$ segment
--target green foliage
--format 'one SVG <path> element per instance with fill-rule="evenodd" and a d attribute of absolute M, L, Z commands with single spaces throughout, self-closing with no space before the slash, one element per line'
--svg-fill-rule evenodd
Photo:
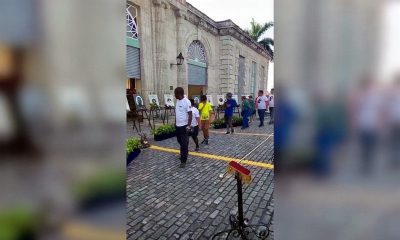
<path fill-rule="evenodd" d="M 135 138 L 131 137 L 133 138 L 128 138 L 126 141 L 126 153 L 128 154 L 132 152 L 137 149 L 141 149 L 143 147 L 139 138 Z"/>
<path fill-rule="evenodd" d="M 215 119 L 212 124 L 213 128 L 223 127 L 227 126 L 225 124 L 225 120 L 221 118 L 217 119 Z"/>
<path fill-rule="evenodd" d="M 174 125 L 170 124 L 166 124 L 166 125 L 161 126 L 158 128 L 154 130 L 152 130 L 152 134 L 157 136 L 162 135 L 173 133 L 177 130 L 176 129 Z"/>
<path fill-rule="evenodd" d="M 150 103 L 150 109 L 153 110 L 157 109 L 158 107 L 156 103 Z"/>
<path fill-rule="evenodd" d="M 250 24 L 250 29 L 247 29 L 246 31 L 252 39 L 253 39 L 262 45 L 271 56 L 273 59 L 273 51 L 272 46 L 274 46 L 274 40 L 271 38 L 266 38 L 260 39 L 264 34 L 267 31 L 274 26 L 274 22 L 268 22 L 263 24 L 257 23 L 253 18 Z"/>
<path fill-rule="evenodd" d="M 103 172 L 99 172 L 81 181 L 74 186 L 73 192 L 78 201 L 82 204 L 93 201 L 96 199 L 104 197 L 121 197 L 125 196 L 126 186 L 125 184 L 126 180 L 126 176 L 124 171 L 114 170 L 111 169 Z"/>
<path fill-rule="evenodd" d="M 232 122 L 232 123 L 238 125 L 242 125 L 243 121 L 243 118 L 242 117 L 234 116 L 233 115 Z"/>
<path fill-rule="evenodd" d="M 0 239 L 8 239 L 12 240 L 25 239 L 34 239 L 34 236 L 39 230 L 42 220 L 38 214 L 32 209 L 24 207 L 9 209 L 5 211 L 0 213 Z"/>

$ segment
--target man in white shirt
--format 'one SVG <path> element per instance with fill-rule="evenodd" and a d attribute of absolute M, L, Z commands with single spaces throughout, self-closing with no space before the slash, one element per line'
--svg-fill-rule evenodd
<path fill-rule="evenodd" d="M 184 95 L 184 89 L 181 87 L 177 87 L 174 92 L 175 94 L 175 98 L 177 99 L 175 111 L 176 117 L 176 130 L 177 140 L 180 145 L 180 159 L 181 161 L 180 168 L 184 168 L 188 157 L 188 150 L 189 138 L 188 134 L 191 130 L 192 116 L 192 110 L 191 103 Z"/>
<path fill-rule="evenodd" d="M 199 129 L 200 115 L 199 111 L 196 107 L 196 105 L 194 99 L 190 99 L 192 106 L 192 119 L 191 128 L 192 126 L 191 136 L 194 141 L 196 145 L 195 151 L 199 151 L 199 147 L 198 138 Z"/>
<path fill-rule="evenodd" d="M 270 115 L 270 119 L 269 124 L 273 124 L 274 122 L 274 87 L 273 89 L 272 87 L 271 92 L 268 97 L 268 102 Z"/>
<path fill-rule="evenodd" d="M 259 90 L 258 95 L 257 99 L 256 97 L 256 102 L 255 102 L 258 113 L 260 119 L 260 123 L 259 127 L 265 126 L 264 125 L 264 120 L 265 114 L 268 104 L 268 99 L 264 94 L 263 90 Z"/>

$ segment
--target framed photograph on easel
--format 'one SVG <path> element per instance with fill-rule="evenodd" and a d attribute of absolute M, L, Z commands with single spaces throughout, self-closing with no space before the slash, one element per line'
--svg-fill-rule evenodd
<path fill-rule="evenodd" d="M 158 97 L 157 95 L 148 95 L 149 99 L 149 103 L 152 104 L 156 104 L 156 106 L 159 106 L 159 102 Z"/>
<path fill-rule="evenodd" d="M 169 94 L 165 94 L 164 97 L 165 106 L 170 107 L 174 107 L 173 95 Z"/>

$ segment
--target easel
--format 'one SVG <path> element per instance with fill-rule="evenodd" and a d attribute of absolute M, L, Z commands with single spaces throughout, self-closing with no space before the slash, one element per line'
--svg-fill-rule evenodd
<path fill-rule="evenodd" d="M 164 109 L 163 122 L 165 125 L 165 121 L 166 119 L 166 123 L 169 124 L 169 116 L 170 116 L 174 115 L 175 111 L 175 108 L 173 106 L 169 106 L 165 105 Z"/>
<path fill-rule="evenodd" d="M 134 102 L 133 95 L 128 94 L 126 95 L 128 104 L 129 110 L 127 108 L 127 116 L 128 122 L 131 118 L 133 121 L 133 129 L 134 129 L 139 133 L 141 132 L 140 117 L 140 116 L 137 111 L 136 106 Z"/>
<path fill-rule="evenodd" d="M 237 113 L 239 117 L 241 117 L 240 108 L 240 106 L 236 106 L 234 109 L 234 113 Z"/>
<path fill-rule="evenodd" d="M 237 185 L 238 207 L 238 215 L 231 214 L 229 218 L 231 229 L 222 231 L 214 235 L 212 239 L 220 239 L 226 235 L 225 240 L 229 239 L 229 237 L 233 237 L 236 239 L 248 240 L 257 239 L 266 239 L 269 235 L 269 230 L 267 225 L 248 225 L 248 219 L 244 219 L 243 204 L 243 191 L 242 187 L 243 183 L 249 183 L 251 180 L 250 171 L 236 162 L 231 161 L 228 166 L 228 173 L 234 174 L 236 181 Z M 265 229 L 258 232 L 254 229 L 257 227 L 265 227 Z"/>

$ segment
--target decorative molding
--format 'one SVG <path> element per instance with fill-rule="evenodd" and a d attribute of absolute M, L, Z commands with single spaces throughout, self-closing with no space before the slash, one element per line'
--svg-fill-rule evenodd
<path fill-rule="evenodd" d="M 161 6 L 161 5 L 163 1 L 164 0 L 153 0 L 153 4 L 157 6 Z"/>
<path fill-rule="evenodd" d="M 163 7 L 165 9 L 169 9 L 169 3 L 165 0 L 153 0 L 153 4 L 158 7 Z"/>

